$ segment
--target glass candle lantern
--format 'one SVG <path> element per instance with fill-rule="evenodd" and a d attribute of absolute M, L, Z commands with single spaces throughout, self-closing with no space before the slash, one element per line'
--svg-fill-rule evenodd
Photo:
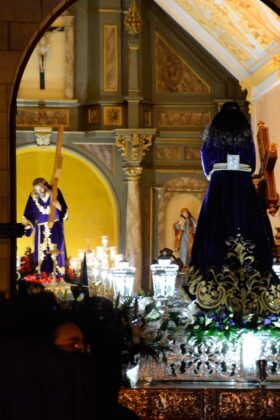
<path fill-rule="evenodd" d="M 123 296 L 121 297 L 127 296 L 131 296 L 133 292 L 134 281 L 136 268 L 134 267 L 129 266 L 129 262 L 124 261 L 117 263 L 119 264 L 110 271 L 112 271 L 114 290 L 115 297 L 118 295 Z"/>
<path fill-rule="evenodd" d="M 153 285 L 154 291 L 154 298 L 165 298 L 174 296 L 176 280 L 177 275 L 179 268 L 177 264 L 171 264 L 171 259 L 158 259 L 158 263 L 154 264 L 150 266 L 152 274 Z"/>

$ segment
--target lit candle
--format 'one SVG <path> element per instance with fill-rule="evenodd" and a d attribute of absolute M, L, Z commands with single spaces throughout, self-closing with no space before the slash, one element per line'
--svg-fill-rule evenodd
<path fill-rule="evenodd" d="M 79 249 L 78 251 L 78 255 L 81 261 L 82 259 L 83 261 L 85 251 L 83 249 Z"/>
<path fill-rule="evenodd" d="M 102 236 L 101 237 L 101 242 L 104 248 L 106 248 L 108 244 L 108 236 L 104 235 Z"/>

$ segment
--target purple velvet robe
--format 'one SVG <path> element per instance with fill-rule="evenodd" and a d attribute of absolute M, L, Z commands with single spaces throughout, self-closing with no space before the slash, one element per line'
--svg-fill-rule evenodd
<path fill-rule="evenodd" d="M 53 273 L 54 265 L 55 261 L 57 276 L 62 276 L 65 272 L 65 265 L 66 253 L 64 237 L 64 229 L 63 222 L 67 214 L 67 206 L 60 190 L 58 190 L 57 200 L 61 206 L 61 212 L 56 208 L 54 226 L 50 229 L 48 226 L 48 221 L 50 209 L 50 204 L 51 196 L 46 201 L 40 197 L 34 192 L 31 193 L 28 199 L 24 213 L 25 219 L 30 222 L 33 227 L 33 229 L 26 230 L 26 236 L 30 236 L 35 229 L 34 250 L 34 259 L 39 272 L 45 272 L 49 274 Z M 59 252 L 56 254 L 51 254 L 54 250 Z"/>
<path fill-rule="evenodd" d="M 205 174 L 209 175 L 215 163 L 222 163 L 227 162 L 227 154 L 239 154 L 241 163 L 249 165 L 252 173 L 236 170 L 222 170 L 213 172 L 210 181 L 202 206 L 199 217 L 192 252 L 191 265 L 205 273 L 209 267 L 222 267 L 225 262 L 226 246 L 226 240 L 239 234 L 246 240 L 250 240 L 254 245 L 254 255 L 261 269 L 269 270 L 272 265 L 271 243 L 267 233 L 256 191 L 251 176 L 255 169 L 255 149 L 253 141 L 238 144 L 219 144 L 210 138 L 203 145 L 201 151 L 202 163 Z"/>

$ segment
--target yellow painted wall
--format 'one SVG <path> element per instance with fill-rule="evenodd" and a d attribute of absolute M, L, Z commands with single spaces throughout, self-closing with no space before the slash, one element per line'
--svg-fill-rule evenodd
<path fill-rule="evenodd" d="M 89 240 L 92 249 L 101 244 L 100 239 L 101 235 L 109 235 L 109 246 L 118 246 L 119 215 L 117 205 L 109 184 L 99 171 L 85 159 L 81 158 L 73 153 L 64 149 L 63 152 L 63 166 L 59 185 L 69 209 L 69 218 L 65 223 L 65 233 L 67 253 L 70 257 L 78 256 L 78 249 L 87 249 L 87 240 Z M 27 200 L 32 188 L 32 183 L 35 178 L 39 177 L 43 177 L 50 181 L 52 176 L 55 156 L 55 147 L 44 148 L 32 147 L 25 147 L 17 150 L 17 218 L 18 222 L 22 222 L 22 217 Z M 22 256 L 27 245 L 33 247 L 33 237 L 29 238 L 18 238 L 18 244 L 17 254 Z"/>

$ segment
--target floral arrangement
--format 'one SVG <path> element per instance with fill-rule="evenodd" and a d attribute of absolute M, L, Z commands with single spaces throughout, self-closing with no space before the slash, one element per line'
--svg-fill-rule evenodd
<path fill-rule="evenodd" d="M 25 251 L 23 256 L 20 259 L 20 264 L 19 273 L 21 278 L 23 278 L 26 276 L 32 275 L 35 273 L 36 269 L 36 268 L 34 260 L 34 254 L 31 249 L 30 247 L 27 247 Z"/>
<path fill-rule="evenodd" d="M 121 333 L 123 344 L 123 354 L 124 364 L 133 364 L 139 360 L 139 358 L 146 358 L 151 357 L 158 361 L 160 356 L 166 361 L 165 353 L 169 348 L 169 341 L 166 332 L 167 329 L 165 321 L 160 319 L 160 317 L 156 309 L 156 302 L 150 299 L 144 306 L 142 310 L 139 309 L 139 302 L 137 297 L 127 297 L 121 304 L 119 297 L 115 301 L 114 305 L 117 312 L 121 327 Z"/>
<path fill-rule="evenodd" d="M 18 271 L 19 275 L 19 280 L 23 280 L 30 283 L 39 284 L 45 285 L 53 282 L 53 276 L 45 272 L 37 272 L 34 257 L 34 253 L 30 247 L 27 247 L 23 255 L 20 259 L 20 266 Z M 59 279 L 57 276 L 56 280 L 58 283 Z"/>
<path fill-rule="evenodd" d="M 271 336 L 280 339 L 280 314 L 274 314 L 260 315 L 255 313 L 249 314 L 236 313 L 230 308 L 220 308 L 210 311 L 204 311 L 198 308 L 194 300 L 188 307 L 179 312 L 170 312 L 166 319 L 170 330 L 170 323 L 173 323 L 172 333 L 175 338 L 179 335 L 186 335 L 187 339 L 193 337 L 198 344 L 204 342 L 209 337 L 215 337 L 225 341 L 236 342 L 242 333 L 247 332 L 265 332 Z"/>
<path fill-rule="evenodd" d="M 178 337 L 184 336 L 188 339 L 193 338 L 197 344 L 205 342 L 210 337 L 214 337 L 225 342 L 228 341 L 234 344 L 244 332 L 264 332 L 273 338 L 280 339 L 280 314 L 268 314 L 265 316 L 254 314 L 243 315 L 239 313 L 235 313 L 230 309 L 221 308 L 211 311 L 203 311 L 197 307 L 195 301 L 184 307 L 179 308 L 171 304 L 163 310 L 153 298 L 148 298 L 148 303 L 141 309 L 139 309 L 139 298 L 128 298 L 121 304 L 117 301 L 115 305 L 119 313 L 122 320 L 124 341 L 127 353 L 128 361 L 133 363 L 135 359 L 142 357 L 146 358 L 150 356 L 157 360 L 161 359 L 166 362 L 166 352 L 171 351 L 170 344 L 175 342 Z"/>
<path fill-rule="evenodd" d="M 78 272 L 70 267 L 70 261 L 68 257 L 66 260 L 65 273 L 64 280 L 68 283 L 74 284 L 75 285 L 79 285 L 81 282 L 80 276 Z"/>

